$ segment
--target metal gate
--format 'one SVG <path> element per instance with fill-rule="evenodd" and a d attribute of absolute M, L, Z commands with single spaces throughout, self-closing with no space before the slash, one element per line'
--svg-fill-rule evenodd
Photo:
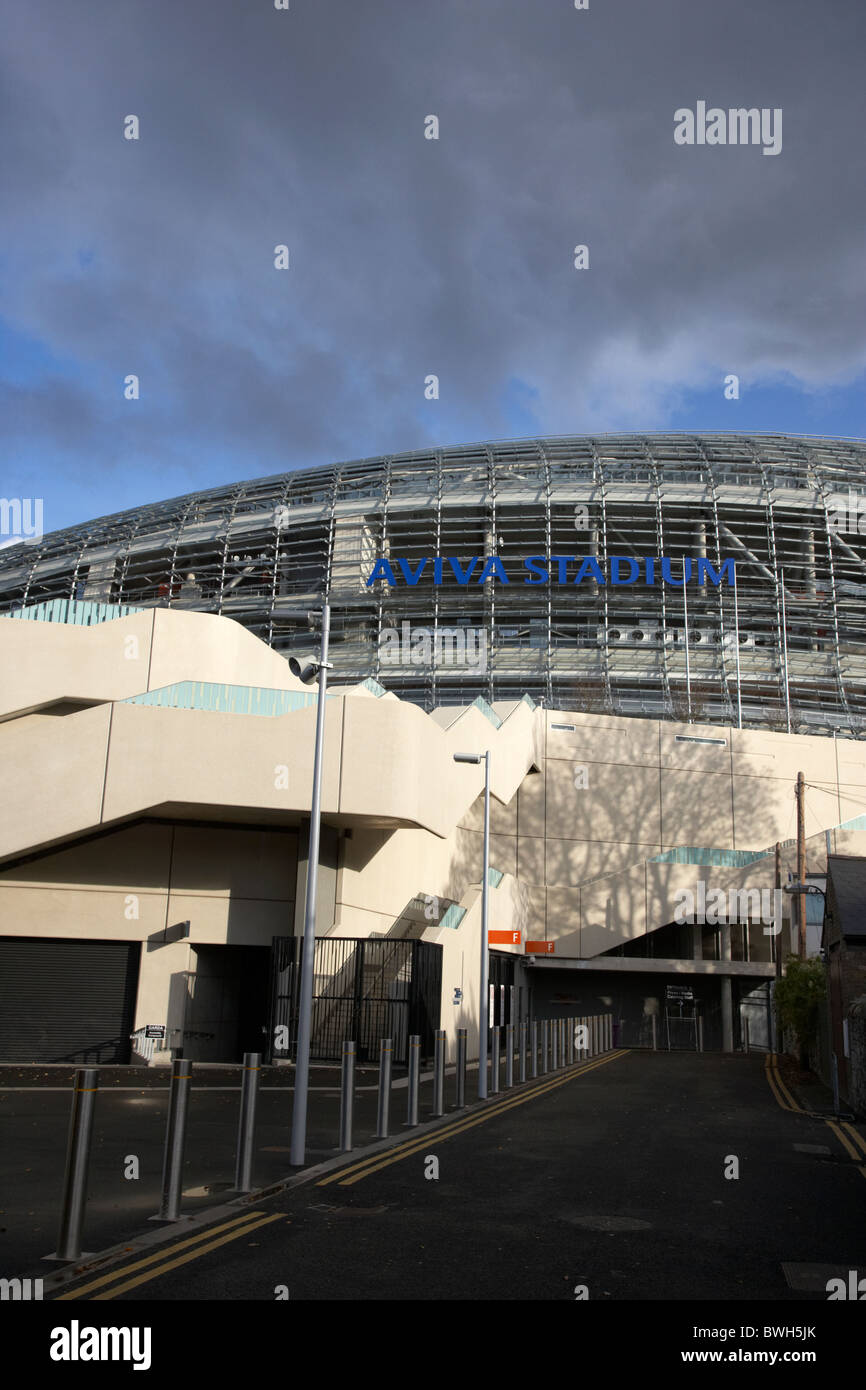
<path fill-rule="evenodd" d="M 434 943 L 406 939 L 329 937 L 315 939 L 311 1033 L 311 1057 L 320 1060 L 339 1059 L 343 1040 L 355 1040 L 359 1062 L 378 1057 L 381 1038 L 392 1037 L 394 1062 L 405 1065 L 408 1060 L 408 1037 L 420 1035 L 422 1058 L 432 1056 L 434 1031 L 439 1028 L 441 985 L 441 947 Z M 298 1008 L 303 942 L 301 937 L 274 938 L 271 979 L 271 1016 L 269 1038 L 270 1060 L 297 1056 Z"/>

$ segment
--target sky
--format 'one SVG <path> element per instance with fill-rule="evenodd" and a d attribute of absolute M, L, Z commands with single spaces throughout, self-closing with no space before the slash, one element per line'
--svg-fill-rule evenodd
<path fill-rule="evenodd" d="M 393 452 L 528 435 L 670 430 L 866 435 L 866 84 L 866 7 L 861 0 L 591 0 L 579 11 L 571 0 L 291 0 L 279 11 L 273 0 L 0 0 L 0 491 L 5 498 L 43 498 L 44 531 L 234 480 Z M 766 155 L 761 144 L 677 144 L 675 111 L 705 107 L 781 110 L 781 150 Z M 276 268 L 275 247 L 288 247 L 288 269 Z M 575 268 L 575 246 L 588 247 L 588 266 Z M 138 117 L 138 139 L 125 139 L 129 115 Z M 128 376 L 138 376 L 138 399 L 127 399 Z"/>

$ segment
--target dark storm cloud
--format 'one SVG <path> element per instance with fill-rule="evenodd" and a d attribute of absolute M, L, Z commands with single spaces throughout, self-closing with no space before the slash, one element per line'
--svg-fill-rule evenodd
<path fill-rule="evenodd" d="M 76 370 L 49 369 L 6 402 L 3 433 L 112 470 L 123 455 L 187 469 L 174 491 L 302 464 L 509 432 L 508 386 L 531 402 L 541 430 L 662 426 L 684 389 L 720 382 L 721 373 L 792 374 L 808 386 L 850 378 L 864 366 L 862 5 L 779 0 L 711 5 L 689 0 L 594 0 L 586 13 L 566 3 L 318 3 L 295 0 L 286 14 L 263 0 L 70 6 L 7 0 L 4 18 L 4 320 Z M 784 108 L 783 153 L 768 159 L 759 148 L 680 148 L 673 144 L 673 111 L 702 99 L 711 105 Z M 142 401 L 124 404 L 121 381 L 129 371 L 141 375 Z M 423 139 L 423 118 L 434 112 L 442 122 L 439 142 Z M 291 270 L 273 270 L 273 246 L 290 245 Z M 573 270 L 572 247 L 590 245 L 590 271 Z M 141 140 L 122 140 L 122 118 L 140 116 Z M 440 402 L 423 400 L 423 379 L 440 376 Z M 214 452 L 227 463 L 217 477 L 207 465 Z"/>

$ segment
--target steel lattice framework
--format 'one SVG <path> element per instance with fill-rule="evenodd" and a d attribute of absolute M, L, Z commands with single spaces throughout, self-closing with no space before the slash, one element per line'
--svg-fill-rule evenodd
<path fill-rule="evenodd" d="M 561 437 L 487 443 L 368 459 L 237 483 L 93 521 L 0 553 L 0 608 L 4 612 L 58 598 L 186 607 L 232 616 L 280 651 L 311 647 L 311 633 L 299 625 L 297 613 L 328 592 L 332 603 L 332 655 L 337 679 L 370 677 L 427 708 L 484 697 L 490 704 L 528 694 L 552 707 L 832 733 L 866 732 L 866 444 L 858 441 L 778 435 L 654 434 Z M 728 556 L 736 560 L 737 598 L 729 585 L 696 587 L 524 584 L 519 570 L 528 555 L 594 557 L 606 575 L 609 556 L 705 557 L 718 567 Z M 429 564 L 415 585 L 366 584 L 377 557 L 403 557 L 411 564 L 435 556 L 498 556 L 520 582 L 459 584 L 453 575 L 434 585 Z M 484 669 L 460 668 L 431 656 L 385 662 L 382 634 L 404 632 L 475 629 L 487 635 Z"/>

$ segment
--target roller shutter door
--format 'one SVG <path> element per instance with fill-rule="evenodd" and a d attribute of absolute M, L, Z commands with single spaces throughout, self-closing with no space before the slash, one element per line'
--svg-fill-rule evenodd
<path fill-rule="evenodd" d="M 28 1062 L 123 1063 L 129 1062 L 141 943 L 0 937 L 0 1060 Z"/>

